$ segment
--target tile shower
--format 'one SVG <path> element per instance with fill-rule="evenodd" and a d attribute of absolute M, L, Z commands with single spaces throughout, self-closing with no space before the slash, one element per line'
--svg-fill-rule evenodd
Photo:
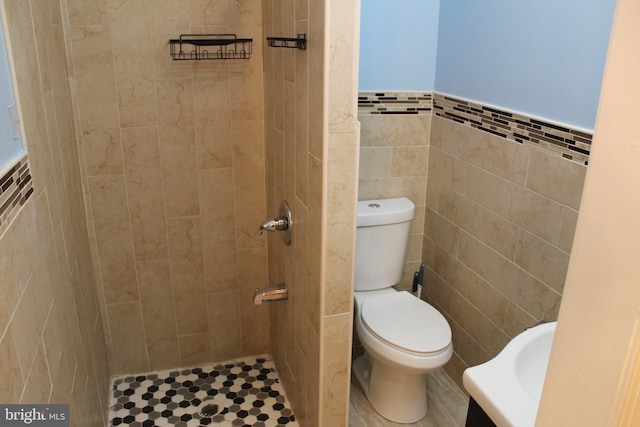
<path fill-rule="evenodd" d="M 2 208 L 1 283 L 5 297 L 2 301 L 1 369 L 7 381 L 0 386 L 2 401 L 72 402 L 75 425 L 102 425 L 110 375 L 162 369 L 273 351 L 296 394 L 301 419 L 341 423 L 347 413 L 350 304 L 347 279 L 325 275 L 325 256 L 341 260 L 343 269 L 350 269 L 349 258 L 344 256 L 353 207 L 339 198 L 345 179 L 355 184 L 357 129 L 354 104 L 356 80 L 340 79 L 349 85 L 331 89 L 324 100 L 324 74 L 351 76 L 356 54 L 323 63 L 325 50 L 356 37 L 356 5 L 344 5 L 327 17 L 324 1 L 278 3 L 258 0 L 235 2 L 200 0 L 177 3 L 171 0 L 61 0 L 41 1 L 3 0 L 14 51 L 34 54 L 16 56 L 17 77 L 29 158 L 16 175 L 3 180 L 2 207 L 9 196 L 11 208 Z M 301 262 L 295 280 L 310 290 L 309 295 L 292 292 L 290 313 L 284 319 L 250 303 L 253 289 L 279 279 L 277 270 L 268 276 L 267 241 L 254 231 L 275 201 L 266 197 L 287 196 L 300 212 L 296 256 Z M 168 58 L 167 40 L 185 32 L 232 31 L 256 40 L 251 60 L 233 64 L 172 63 Z M 285 165 L 274 155 L 278 136 L 285 132 L 287 142 L 293 128 L 301 145 L 294 150 L 305 168 L 296 170 L 296 195 L 282 194 Z M 300 55 L 278 50 L 264 57 L 263 36 L 306 32 L 315 45 Z M 295 336 L 298 341 L 272 342 L 269 321 L 278 326 L 294 313 L 307 318 Z M 283 106 L 291 107 L 295 98 L 297 115 L 292 128 L 283 129 Z M 322 243 L 322 232 L 340 226 L 342 241 Z M 337 157 L 324 156 L 329 143 L 344 149 Z M 274 103 L 265 111 L 263 87 L 273 96 Z M 326 219 L 326 194 L 337 217 Z M 276 126 L 265 132 L 265 116 Z M 344 397 L 322 406 L 328 396 Z M 6 191 L 19 178 L 18 191 Z M 23 335 L 41 338 L 31 341 L 16 338 Z M 334 179 L 325 179 L 328 166 Z M 324 296 L 325 281 L 331 292 Z M 269 84 L 263 81 L 263 65 Z M 325 23 L 333 21 L 330 33 Z"/>

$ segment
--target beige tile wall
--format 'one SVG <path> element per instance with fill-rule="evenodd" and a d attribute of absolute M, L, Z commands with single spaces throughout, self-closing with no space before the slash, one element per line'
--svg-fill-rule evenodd
<path fill-rule="evenodd" d="M 86 200 L 87 219 L 92 241 L 92 251 L 106 341 L 113 373 L 140 372 L 267 352 L 269 348 L 269 322 L 267 306 L 252 306 L 253 289 L 267 285 L 267 241 L 257 235 L 257 227 L 266 217 L 262 56 L 261 1 L 255 0 L 236 2 L 201 0 L 178 2 L 170 0 L 66 0 L 64 9 L 71 50 L 70 70 L 83 163 L 81 170 Z M 168 40 L 184 33 L 231 33 L 254 39 L 252 58 L 248 60 L 220 61 L 171 61 Z"/>
<path fill-rule="evenodd" d="M 427 183 L 427 167 L 429 163 L 429 140 L 431 128 L 431 114 L 392 114 L 388 115 L 368 114 L 366 110 L 358 116 L 361 124 L 360 165 L 358 195 L 359 200 L 400 197 L 408 197 L 416 206 L 415 217 L 412 222 L 402 281 L 397 285 L 397 289 L 410 289 L 414 271 L 418 270 L 421 262 L 425 212 L 425 199 Z"/>
<path fill-rule="evenodd" d="M 19 102 L 35 192 L 17 216 L 0 237 L 0 376 L 0 401 L 4 403 L 71 403 L 71 426 L 104 426 L 106 421 L 109 374 L 91 262 L 74 131 L 65 53 L 65 40 L 59 1 L 3 0 L 15 67 Z"/>
<path fill-rule="evenodd" d="M 265 50 L 266 136 L 266 163 L 268 188 L 267 209 L 270 215 L 275 215 L 281 200 L 287 199 L 293 212 L 293 245 L 285 246 L 278 235 L 269 235 L 269 279 L 271 284 L 285 282 L 289 290 L 289 301 L 271 304 L 272 353 L 301 426 L 346 426 L 349 388 L 352 294 L 352 261 L 357 170 L 358 125 L 355 119 L 356 82 L 353 58 L 357 58 L 357 1 L 331 5 L 327 16 L 325 1 L 288 0 L 283 2 L 265 0 L 263 4 L 265 36 L 292 37 L 299 33 L 308 34 L 308 50 L 270 49 Z M 336 85 L 325 86 L 326 72 Z M 330 67 L 325 70 L 327 55 Z M 331 33 L 326 24 L 331 20 Z"/>
<path fill-rule="evenodd" d="M 462 369 L 485 361 L 497 354 L 512 337 L 541 320 L 555 320 L 559 309 L 585 175 L 586 167 L 540 150 L 514 143 L 488 133 L 438 117 L 432 117 L 424 239 L 422 256 L 429 269 L 423 297 L 437 306 L 449 320 L 453 332 L 454 356 L 445 369 L 460 385 Z"/>
<path fill-rule="evenodd" d="M 266 160 L 267 182 L 267 212 L 270 217 L 276 216 L 280 202 L 286 199 L 292 212 L 293 241 L 291 246 L 286 246 L 279 235 L 268 234 L 270 284 L 285 283 L 289 291 L 289 300 L 271 304 L 271 350 L 300 425 L 317 425 L 319 413 L 320 301 L 321 278 L 319 272 L 322 246 L 320 214 L 323 202 L 322 135 L 311 134 L 313 129 L 321 134 L 324 120 L 318 110 L 322 109 L 323 99 L 311 97 L 322 92 L 322 68 L 316 65 L 322 61 L 324 30 L 324 12 L 321 6 L 304 1 L 273 1 L 263 0 L 265 37 L 294 37 L 299 33 L 306 33 L 310 44 L 308 50 L 266 48 L 264 58 L 266 103 L 265 109 Z M 312 146 L 320 136 L 320 151 Z"/>

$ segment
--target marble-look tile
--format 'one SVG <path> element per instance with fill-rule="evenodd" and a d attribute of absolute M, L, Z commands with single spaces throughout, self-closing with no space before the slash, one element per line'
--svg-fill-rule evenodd
<path fill-rule="evenodd" d="M 17 402 L 22 392 L 24 385 L 24 381 L 21 374 L 19 360 L 19 356 L 14 341 L 12 328 L 8 328 L 0 342 L 0 360 L 3 360 L 0 364 L 0 370 L 4 379 L 0 384 L 0 398 L 4 402 Z"/>
<path fill-rule="evenodd" d="M 134 251 L 137 260 L 168 258 L 167 237 L 164 210 L 161 167 L 157 128 L 153 127 L 146 128 L 127 128 L 121 130 L 125 166 L 129 213 L 131 220 Z"/>
<path fill-rule="evenodd" d="M 425 212 L 425 233 L 433 239 L 435 243 L 447 251 L 455 255 L 458 250 L 458 244 L 460 236 L 460 229 L 457 225 L 438 213 L 428 208 Z"/>
<path fill-rule="evenodd" d="M 137 300 L 137 287 L 133 262 L 133 246 L 126 197 L 126 191 L 123 174 L 108 176 L 92 177 L 89 181 L 92 192 L 92 207 L 94 214 L 97 246 L 102 269 L 102 279 L 108 302 Z"/>
<path fill-rule="evenodd" d="M 180 336 L 178 339 L 180 348 L 181 361 L 182 365 L 203 363 L 211 361 L 211 346 L 208 333 L 201 333 L 197 334 Z"/>
<path fill-rule="evenodd" d="M 19 217 L 13 224 L 0 238 L 0 257 L 3 261 L 0 265 L 0 291 L 3 296 L 0 300 L 0 330 L 5 330 L 11 318 L 12 313 L 19 300 L 20 295 L 19 290 L 19 283 L 28 278 L 21 279 L 20 276 L 30 274 L 31 268 L 23 273 L 20 272 L 28 269 L 24 265 L 19 262 L 21 251 L 14 249 L 20 247 L 18 239 L 23 238 L 17 231 L 21 231 Z"/>
<path fill-rule="evenodd" d="M 366 200 L 382 198 L 405 197 L 409 198 L 415 205 L 425 205 L 426 199 L 426 177 L 395 177 L 391 178 L 374 179 L 360 180 L 358 188 L 358 198 L 361 200 Z"/>
<path fill-rule="evenodd" d="M 428 146 L 431 123 L 429 117 L 425 115 L 361 115 L 357 117 L 361 124 L 361 147 L 387 146 Z"/>
<path fill-rule="evenodd" d="M 322 340 L 323 364 L 321 368 L 321 375 L 324 385 L 322 392 L 323 405 L 321 411 L 320 418 L 326 425 L 339 426 L 345 426 L 348 414 L 349 378 L 351 355 L 351 338 L 352 314 L 348 312 L 337 316 L 325 316 Z"/>
<path fill-rule="evenodd" d="M 561 227 L 563 207 L 558 203 L 539 194 L 476 167 L 472 167 L 468 169 L 467 183 L 465 191 L 466 196 L 523 228 L 531 232 L 553 244 L 557 244 Z"/>
<path fill-rule="evenodd" d="M 359 179 L 362 180 L 380 178 L 390 177 L 392 168 L 392 156 L 393 150 L 389 147 L 360 147 L 360 157 L 359 161 L 360 165 L 359 170 Z"/>
<path fill-rule="evenodd" d="M 202 258 L 177 258 L 171 258 L 171 269 L 178 334 L 179 336 L 200 333 L 207 333 L 208 329 L 206 301 L 206 291 L 204 279 L 204 267 Z"/>
<path fill-rule="evenodd" d="M 110 326 L 112 335 L 113 347 L 118 350 L 114 352 L 114 368 L 115 372 L 125 372 L 129 373 L 144 372 L 149 369 L 147 353 L 144 336 L 144 330 L 140 303 L 136 301 L 116 304 L 108 304 L 108 310 Z"/>
<path fill-rule="evenodd" d="M 515 254 L 514 261 L 521 267 L 550 287 L 558 292 L 562 293 L 569 263 L 569 255 L 570 254 L 521 229 Z"/>
<path fill-rule="evenodd" d="M 236 16 L 231 14 L 231 6 L 225 0 L 195 0 L 186 5 L 185 9 L 190 13 L 189 18 L 192 24 L 196 25 L 200 25 L 204 24 L 209 25 L 223 25 L 228 24 L 229 19 Z"/>
<path fill-rule="evenodd" d="M 236 239 L 234 210 L 233 172 L 231 168 L 203 170 L 198 172 L 198 181 L 199 185 L 203 250 L 206 286 L 208 292 L 236 289 L 237 285 L 236 256 Z"/>
<path fill-rule="evenodd" d="M 148 12 L 153 9 L 153 3 L 149 0 L 108 0 L 108 12 L 111 23 L 136 23 L 143 21 L 149 20 L 152 15 Z"/>
<path fill-rule="evenodd" d="M 73 54 L 78 94 L 78 101 L 80 108 L 82 131 L 88 132 L 98 129 L 111 129 L 119 126 L 115 77 L 113 63 L 113 51 L 111 46 L 110 31 L 110 26 L 84 26 L 72 26 L 70 35 Z"/>
<path fill-rule="evenodd" d="M 197 178 L 197 156 L 193 118 L 193 89 L 191 79 L 171 79 L 173 80 L 156 81 L 160 149 L 162 166 L 165 207 L 167 217 L 193 216 L 199 213 Z"/>
<path fill-rule="evenodd" d="M 351 224 L 335 224 L 328 226 L 327 237 L 325 284 L 324 296 L 325 300 L 324 305 L 324 316 L 350 312 L 352 305 L 352 294 L 353 272 L 354 260 L 353 255 L 355 248 L 355 230 Z"/>
<path fill-rule="evenodd" d="M 14 340 L 15 349 L 18 359 L 22 380 L 26 383 L 34 359 L 39 345 L 39 339 L 21 339 L 21 337 L 40 337 L 42 331 L 39 327 L 38 320 L 33 312 L 33 308 L 37 307 L 36 292 L 32 284 L 25 289 L 15 310 L 10 326 Z"/>
<path fill-rule="evenodd" d="M 466 126 L 458 125 L 448 130 L 444 141 L 444 152 L 453 156 L 469 162 L 479 167 L 487 170 L 513 182 L 523 185 L 526 179 L 528 163 L 531 149 L 519 144 L 515 144 L 500 137 Z"/>
<path fill-rule="evenodd" d="M 463 231 L 460 236 L 459 255 L 459 260 L 475 271 L 486 280 L 493 284 L 496 288 L 535 317 L 541 319 L 545 316 L 545 300 L 549 289 L 540 281 L 512 262 L 497 253 Z"/>
<path fill-rule="evenodd" d="M 508 342 L 509 338 L 499 327 L 489 319 L 475 306 L 468 300 L 455 292 L 452 299 L 451 312 L 456 314 L 456 322 L 484 349 L 492 356 L 498 354 Z"/>
<path fill-rule="evenodd" d="M 443 186 L 459 192 L 463 192 L 465 188 L 465 184 L 467 179 L 468 168 L 467 163 L 433 147 L 431 147 L 429 157 L 429 180 L 435 179 Z"/>
<path fill-rule="evenodd" d="M 509 259 L 513 259 L 520 228 L 515 224 L 459 194 L 449 190 L 443 189 L 440 194 L 439 210 L 438 211 L 441 215 L 456 224 L 469 233 L 497 251 Z"/>
<path fill-rule="evenodd" d="M 116 79 L 120 125 L 123 128 L 129 127 L 150 126 L 156 125 L 158 121 L 157 113 L 155 108 L 156 102 L 155 84 L 153 78 L 153 71 L 149 63 L 146 65 L 130 65 L 116 69 Z"/>
<path fill-rule="evenodd" d="M 231 116 L 232 120 L 237 121 L 246 121 L 263 120 L 264 109 L 262 71 L 261 67 L 257 68 L 248 67 L 241 73 L 229 73 L 229 77 Z"/>
<path fill-rule="evenodd" d="M 267 258 L 266 247 L 238 251 L 238 279 L 240 318 L 242 329 L 242 348 L 243 354 L 256 354 L 266 351 L 269 347 L 269 305 L 253 305 L 253 294 L 256 288 L 267 287 Z"/>
<path fill-rule="evenodd" d="M 561 227 L 559 241 L 557 246 L 566 252 L 570 253 L 572 248 L 578 217 L 578 212 L 572 209 L 565 207 L 563 211 L 562 223 Z"/>
<path fill-rule="evenodd" d="M 327 16 L 331 23 L 330 29 L 325 36 L 328 40 L 330 56 L 328 66 L 329 77 L 328 82 L 328 101 L 330 106 L 328 120 L 330 134 L 354 132 L 357 122 L 357 105 L 353 100 L 357 98 L 358 85 L 357 70 L 358 53 L 359 49 L 356 35 L 359 28 L 359 4 L 355 2 L 332 3 Z"/>
<path fill-rule="evenodd" d="M 124 163 L 122 151 L 122 143 L 119 129 L 100 129 L 87 132 L 82 138 L 86 168 L 86 172 L 88 176 L 120 174 L 124 173 Z"/>
<path fill-rule="evenodd" d="M 484 348 L 482 344 L 458 323 L 450 318 L 447 313 L 452 331 L 452 343 L 454 347 L 454 355 L 452 361 L 457 356 L 459 357 L 471 366 L 488 361 L 493 355 Z"/>
<path fill-rule="evenodd" d="M 265 210 L 266 202 L 264 178 L 265 174 L 264 165 L 264 130 L 262 121 L 234 121 L 232 129 L 233 151 L 234 194 L 236 227 L 236 240 L 238 250 L 257 248 L 265 246 L 264 241 L 257 232 L 257 228 L 267 217 Z"/>
<path fill-rule="evenodd" d="M 226 74 L 220 73 L 212 78 L 194 80 L 194 93 L 199 95 L 194 97 L 194 119 L 196 143 L 199 169 L 223 168 L 232 166 L 231 116 L 229 100 L 230 91 L 228 78 Z"/>
<path fill-rule="evenodd" d="M 67 0 L 67 5 L 69 20 L 72 25 L 84 25 L 105 24 L 109 24 L 109 7 L 108 0 Z"/>
<path fill-rule="evenodd" d="M 429 153 L 429 147 L 419 146 L 421 147 L 394 147 L 392 150 L 391 176 L 426 176 L 427 172 Z"/>
<path fill-rule="evenodd" d="M 239 357 L 242 353 L 242 335 L 240 317 L 240 311 L 238 297 L 238 290 L 234 290 L 224 291 L 207 294 L 207 305 L 209 316 L 209 334 L 211 345 L 212 360 L 224 360 Z"/>
<path fill-rule="evenodd" d="M 148 353 L 150 369 L 162 369 L 177 366 L 181 363 L 178 346 L 176 316 L 171 278 L 171 270 L 169 260 L 146 261 L 135 263 L 138 276 L 140 293 L 140 299 L 144 329 L 145 341 Z"/>
<path fill-rule="evenodd" d="M 526 187 L 532 190 L 544 195 L 573 209 L 579 209 L 587 167 L 574 162 L 569 162 L 562 158 L 545 153 L 538 150 L 532 150 L 528 170 Z"/>
<path fill-rule="evenodd" d="M 20 399 L 20 403 L 28 404 L 34 402 L 48 402 L 52 386 L 51 387 L 50 376 L 41 340 L 35 358 L 25 385 L 25 390 Z"/>
<path fill-rule="evenodd" d="M 331 135 L 328 142 L 329 148 L 326 189 L 327 193 L 327 210 L 332 213 L 327 217 L 327 224 L 341 224 L 352 225 L 355 218 L 356 210 L 357 176 L 357 166 L 359 153 L 357 139 L 357 134 L 341 134 L 339 135 Z"/>

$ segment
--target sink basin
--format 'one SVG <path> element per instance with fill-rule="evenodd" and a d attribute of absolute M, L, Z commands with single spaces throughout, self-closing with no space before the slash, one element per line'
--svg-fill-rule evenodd
<path fill-rule="evenodd" d="M 526 330 L 511 340 L 497 356 L 485 363 L 466 369 L 463 374 L 463 385 L 470 394 L 498 427 L 530 427 L 534 426 L 556 326 L 556 321 L 539 325 Z"/>

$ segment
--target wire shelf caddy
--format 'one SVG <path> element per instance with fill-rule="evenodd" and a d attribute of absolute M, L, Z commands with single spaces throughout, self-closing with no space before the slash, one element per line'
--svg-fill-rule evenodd
<path fill-rule="evenodd" d="M 249 38 L 237 38 L 236 34 L 181 34 L 178 39 L 169 39 L 170 55 L 173 60 L 219 60 L 242 59 L 250 59 L 252 52 L 252 45 L 253 39 Z"/>

